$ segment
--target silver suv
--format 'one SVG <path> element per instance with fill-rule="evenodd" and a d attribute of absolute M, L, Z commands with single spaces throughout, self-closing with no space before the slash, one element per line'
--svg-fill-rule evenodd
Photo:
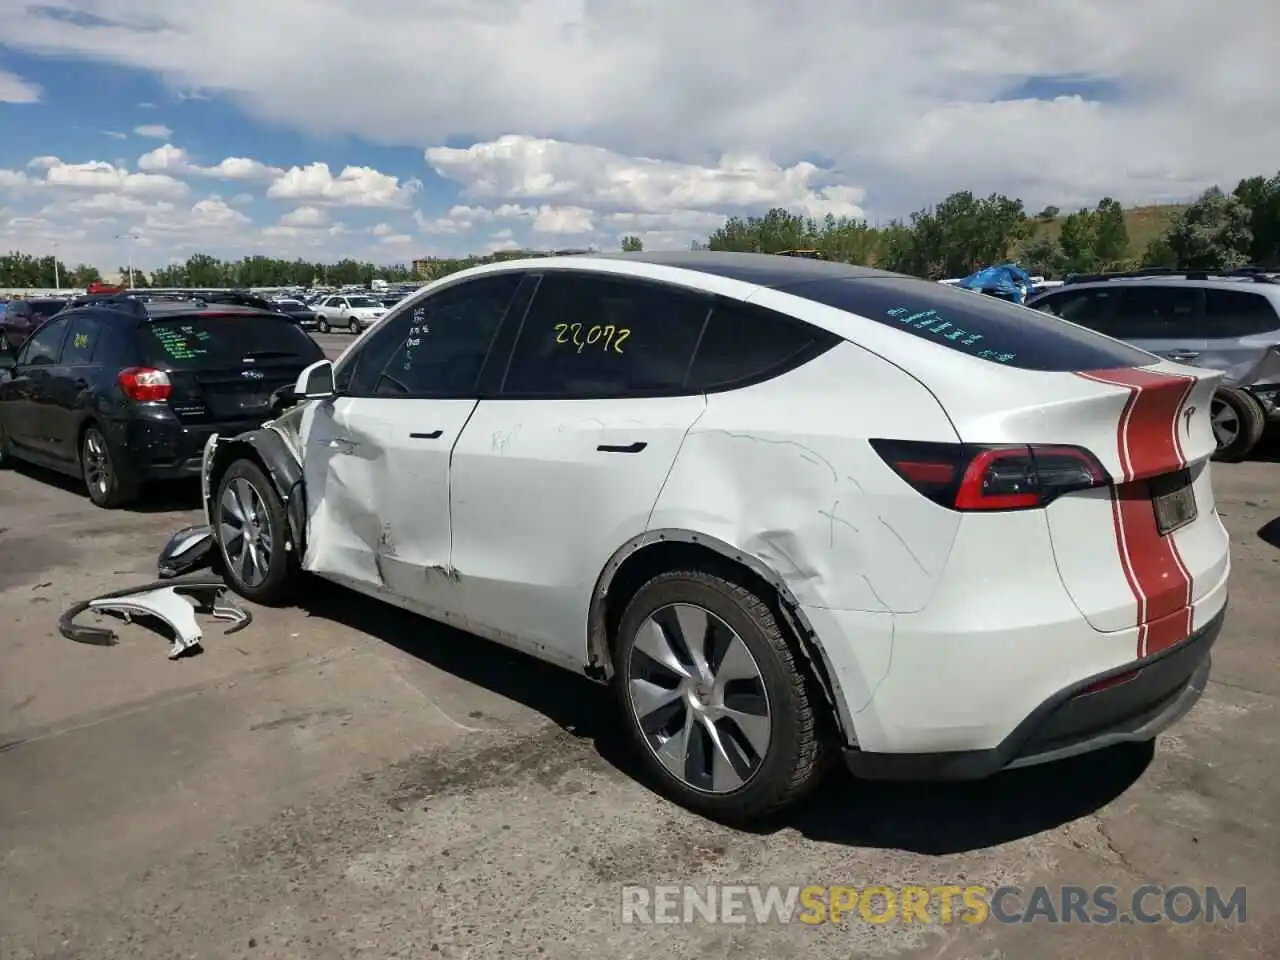
<path fill-rule="evenodd" d="M 1228 384 L 1217 393 L 1211 412 L 1220 460 L 1243 460 L 1259 442 L 1268 421 L 1280 421 L 1280 349 L 1280 308 L 1280 282 L 1272 275 L 1247 269 L 1231 272 L 1142 271 L 1074 277 L 1055 290 L 1031 298 L 1026 305 L 1134 345 L 1176 362 L 1225 371 Z"/>

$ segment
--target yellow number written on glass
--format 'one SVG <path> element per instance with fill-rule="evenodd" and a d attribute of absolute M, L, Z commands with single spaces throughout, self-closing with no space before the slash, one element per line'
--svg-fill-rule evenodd
<path fill-rule="evenodd" d="M 588 347 L 598 348 L 606 352 L 623 353 L 621 346 L 631 334 L 630 328 L 618 328 L 613 325 L 594 325 L 586 328 L 580 323 L 567 324 L 559 323 L 554 326 L 557 344 L 573 345 L 580 354 Z"/>
<path fill-rule="evenodd" d="M 77 333 L 73 339 L 73 348 L 82 348 L 88 345 L 88 335 L 83 333 Z"/>

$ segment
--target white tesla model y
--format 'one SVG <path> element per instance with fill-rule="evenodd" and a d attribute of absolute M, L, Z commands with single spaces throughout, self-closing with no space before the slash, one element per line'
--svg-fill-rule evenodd
<path fill-rule="evenodd" d="M 1045 314 L 922 280 L 818 260 L 743 254 L 575 255 L 488 265 L 439 280 L 397 306 L 333 365 L 318 362 L 298 380 L 295 407 L 258 431 L 209 440 L 204 471 L 206 511 L 233 589 L 254 601 L 282 602 L 296 573 L 314 574 L 614 685 L 629 736 L 671 798 L 718 819 L 750 820 L 795 800 L 838 755 L 864 778 L 975 778 L 1124 741 L 1149 740 L 1185 713 L 1202 693 L 1227 600 L 1228 538 L 1216 512 L 1208 462 L 1215 446 L 1207 414 L 1220 374 L 1180 366 Z"/>

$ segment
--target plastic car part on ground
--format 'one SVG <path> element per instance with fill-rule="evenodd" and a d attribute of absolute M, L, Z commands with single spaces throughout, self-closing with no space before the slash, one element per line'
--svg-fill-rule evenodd
<path fill-rule="evenodd" d="M 197 612 L 210 615 L 217 619 L 233 622 L 223 634 L 230 634 L 246 628 L 252 621 L 251 613 L 229 601 L 226 584 L 218 577 L 193 578 L 183 580 L 162 580 L 108 593 L 76 604 L 65 612 L 59 620 L 59 631 L 64 637 L 80 643 L 109 646 L 117 643 L 117 635 L 109 628 L 76 624 L 75 619 L 85 611 L 113 614 L 129 622 L 140 617 L 150 617 L 165 623 L 174 634 L 168 658 L 175 659 L 200 645 L 203 635 L 195 616 Z"/>
<path fill-rule="evenodd" d="M 161 551 L 158 560 L 158 574 L 163 579 L 168 579 L 189 573 L 208 564 L 212 558 L 214 542 L 212 530 L 208 525 L 201 524 L 186 527 L 174 533 Z"/>

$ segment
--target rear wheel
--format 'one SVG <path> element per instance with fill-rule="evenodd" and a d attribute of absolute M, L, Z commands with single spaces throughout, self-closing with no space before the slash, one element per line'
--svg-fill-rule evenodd
<path fill-rule="evenodd" d="M 137 499 L 138 485 L 122 474 L 118 464 L 105 435 L 96 425 L 90 425 L 83 432 L 80 447 L 80 467 L 89 497 L 94 504 L 105 509 L 115 509 L 126 505 Z"/>
<path fill-rule="evenodd" d="M 669 797 L 692 810 L 724 822 L 757 820 L 794 802 L 820 780 L 828 753 L 823 735 L 822 701 L 781 629 L 768 603 L 754 591 L 704 571 L 686 570 L 661 574 L 640 588 L 625 611 L 617 634 L 615 684 L 629 734 L 650 773 Z"/>
<path fill-rule="evenodd" d="M 1225 387 L 1218 390 L 1211 402 L 1210 410 L 1212 427 L 1217 448 L 1214 458 L 1226 462 L 1238 462 L 1249 455 L 1262 437 L 1266 422 L 1265 414 L 1260 404 L 1245 390 L 1234 387 Z"/>
<path fill-rule="evenodd" d="M 288 548 L 287 516 L 284 506 L 272 483 L 254 462 L 241 459 L 233 462 L 226 470 L 219 484 L 213 519 L 213 524 L 228 582 L 238 594 L 258 603 L 273 605 L 286 601 L 296 569 L 294 555 Z"/>

